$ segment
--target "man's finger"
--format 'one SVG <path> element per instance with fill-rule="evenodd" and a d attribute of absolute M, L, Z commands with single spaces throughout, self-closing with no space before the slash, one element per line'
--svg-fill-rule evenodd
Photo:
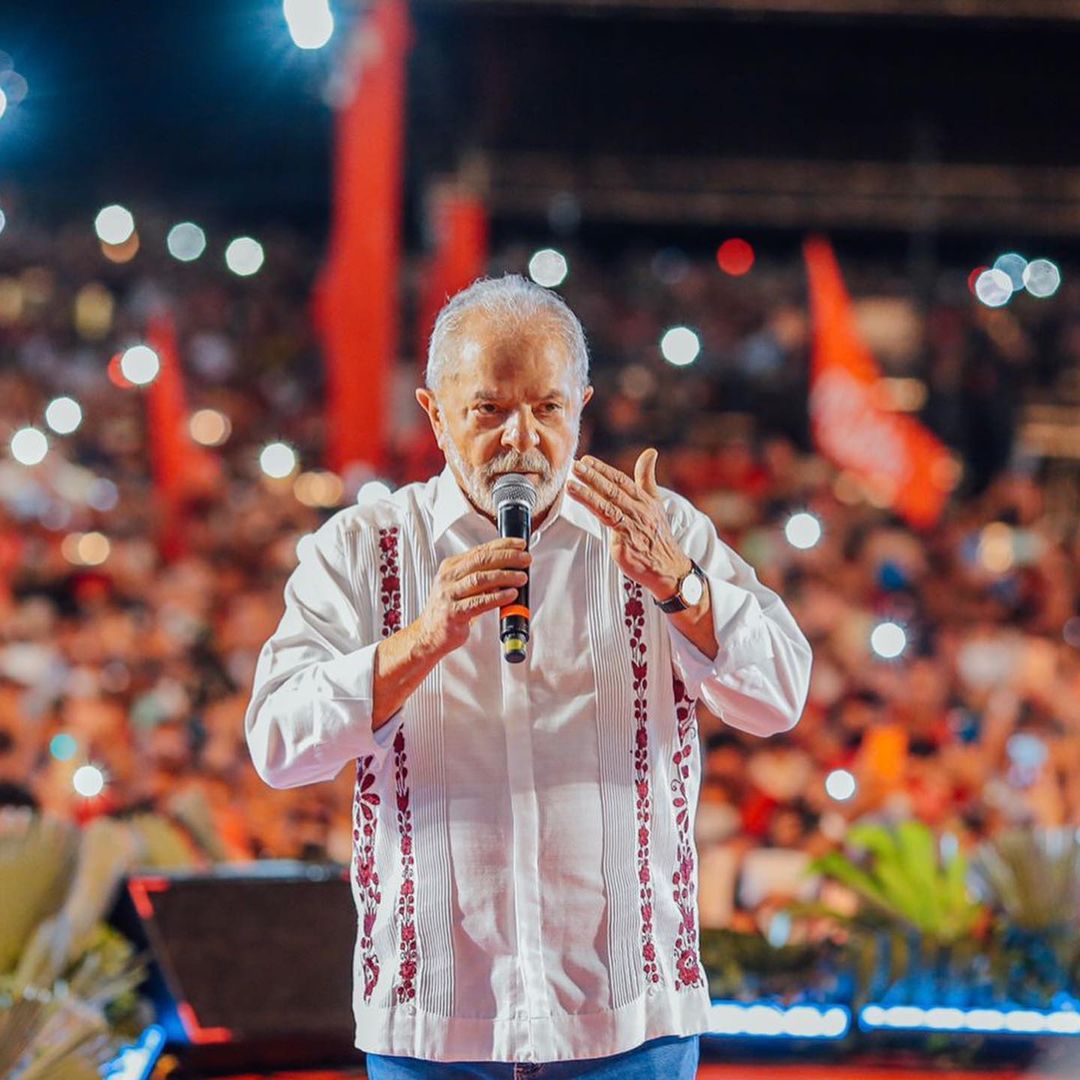
<path fill-rule="evenodd" d="M 658 458 L 658 451 L 654 448 L 648 448 L 639 455 L 635 465 L 635 483 L 650 496 L 656 497 L 660 494 L 656 480 L 656 466 Z"/>
<path fill-rule="evenodd" d="M 640 493 L 635 489 L 631 480 L 620 473 L 627 487 L 613 480 L 602 471 L 582 461 L 575 463 L 573 478 L 576 482 L 592 490 L 611 504 L 618 507 L 624 512 L 628 512 L 633 508 L 635 500 L 640 500 Z"/>
<path fill-rule="evenodd" d="M 580 465 L 599 474 L 629 495 L 634 496 L 638 494 L 633 480 L 622 471 L 597 458 L 587 455 L 580 460 Z"/>
<path fill-rule="evenodd" d="M 605 525 L 611 528 L 618 528 L 625 519 L 624 513 L 601 495 L 591 488 L 576 480 L 571 480 L 568 484 L 566 490 L 568 495 L 586 507 Z"/>

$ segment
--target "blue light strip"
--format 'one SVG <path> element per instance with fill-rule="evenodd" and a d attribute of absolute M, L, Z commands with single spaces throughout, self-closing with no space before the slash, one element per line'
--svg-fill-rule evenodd
<path fill-rule="evenodd" d="M 949 1007 L 920 1008 L 915 1006 L 870 1004 L 863 1008 L 859 1016 L 860 1025 L 867 1030 L 897 1030 L 1022 1035 L 1080 1035 L 1080 1012 L 1073 1010 L 1056 1010 L 1047 1012 L 1017 1008 L 1006 1009 L 984 1008 L 964 1009 Z"/>
<path fill-rule="evenodd" d="M 711 1035 L 726 1037 L 743 1037 L 834 1040 L 843 1038 L 851 1026 L 851 1013 L 846 1007 L 837 1005 L 820 1007 L 811 1005 L 780 1006 L 760 1003 L 752 1004 L 730 1001 L 714 1000 L 710 1010 Z"/>
<path fill-rule="evenodd" d="M 101 1077 L 111 1080 L 148 1080 L 165 1044 L 165 1031 L 155 1023 L 144 1030 L 136 1044 L 122 1048 L 116 1057 L 101 1067 L 100 1072 Z"/>

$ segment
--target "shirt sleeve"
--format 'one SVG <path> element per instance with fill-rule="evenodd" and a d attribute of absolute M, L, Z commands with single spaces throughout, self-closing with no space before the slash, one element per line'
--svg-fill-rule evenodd
<path fill-rule="evenodd" d="M 710 594 L 710 611 L 719 648 L 716 659 L 709 659 L 667 619 L 675 667 L 688 691 L 728 725 L 758 735 L 771 735 L 791 729 L 798 722 L 807 698 L 812 660 L 811 646 L 779 596 L 759 582 L 753 568 L 718 537 L 710 519 L 682 499 L 673 514 L 673 527 L 683 549 L 702 569 L 706 577 Z"/>
<path fill-rule="evenodd" d="M 271 787 L 288 788 L 333 779 L 348 761 L 370 755 L 381 761 L 386 757 L 401 721 L 401 711 L 373 733 L 372 718 L 374 664 L 377 642 L 368 591 L 351 587 L 350 565 L 357 557 L 355 538 L 343 534 L 333 518 L 314 535 L 300 542 L 300 562 L 284 586 L 285 612 L 276 630 L 260 651 L 245 720 L 246 739 L 256 772 Z"/>

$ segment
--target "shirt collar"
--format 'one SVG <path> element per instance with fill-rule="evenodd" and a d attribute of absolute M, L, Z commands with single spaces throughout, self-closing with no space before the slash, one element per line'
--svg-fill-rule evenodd
<path fill-rule="evenodd" d="M 436 488 L 433 506 L 433 539 L 437 541 L 449 528 L 467 515 L 482 517 L 469 502 L 459 486 L 450 467 L 446 465 L 436 481 Z M 538 531 L 542 532 L 557 519 L 563 519 L 572 525 L 597 537 L 603 537 L 603 527 L 590 511 L 564 493 L 558 500 Z"/>

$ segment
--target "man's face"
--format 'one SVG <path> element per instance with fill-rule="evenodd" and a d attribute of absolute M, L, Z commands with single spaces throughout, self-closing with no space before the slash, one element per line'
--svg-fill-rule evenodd
<path fill-rule="evenodd" d="M 417 390 L 417 398 L 428 413 L 439 444 L 460 485 L 476 507 L 493 518 L 497 514 L 492 490 L 498 477 L 510 472 L 524 474 L 537 490 L 536 516 L 548 510 L 565 484 L 578 442 L 581 409 L 593 391 L 578 387 L 573 360 L 546 317 L 509 332 L 478 312 L 467 321 L 455 344 L 458 360 L 448 366 L 436 396 L 425 389 Z"/>

